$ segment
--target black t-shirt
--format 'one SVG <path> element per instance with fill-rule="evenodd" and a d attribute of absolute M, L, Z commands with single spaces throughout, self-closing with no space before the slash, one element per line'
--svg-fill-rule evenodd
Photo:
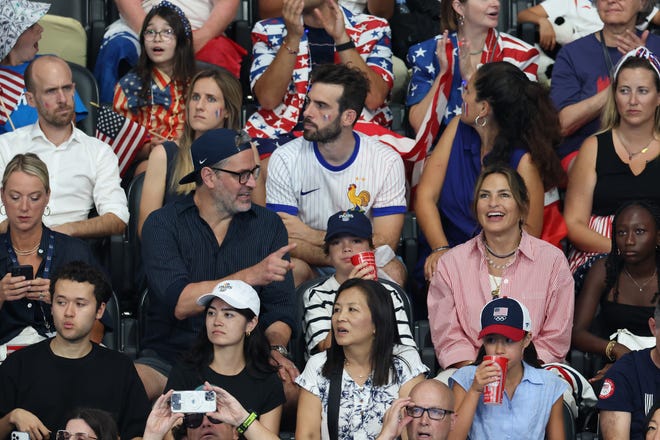
<path fill-rule="evenodd" d="M 80 359 L 70 359 L 57 356 L 50 349 L 50 340 L 46 340 L 12 353 L 0 367 L 0 418 L 16 408 L 21 408 L 31 412 L 53 433 L 66 426 L 66 418 L 73 409 L 81 407 L 102 409 L 112 414 L 118 426 L 121 438 L 126 440 L 143 435 L 146 419 L 151 409 L 145 390 L 130 359 L 121 353 L 93 344 L 90 353 Z"/>
<path fill-rule="evenodd" d="M 249 374 L 245 368 L 235 376 L 226 376 L 217 373 L 207 366 L 203 368 L 201 372 L 191 364 L 182 362 L 174 367 L 169 376 L 165 391 L 172 389 L 179 391 L 198 389 L 206 381 L 213 385 L 223 388 L 235 397 L 247 411 L 253 411 L 259 415 L 267 413 L 285 402 L 285 398 L 282 383 L 276 373 L 257 376 Z"/>

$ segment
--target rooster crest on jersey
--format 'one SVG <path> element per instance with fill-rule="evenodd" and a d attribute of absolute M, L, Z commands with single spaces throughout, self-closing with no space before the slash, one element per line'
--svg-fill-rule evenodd
<path fill-rule="evenodd" d="M 348 190 L 347 194 L 349 201 L 353 206 L 352 210 L 362 212 L 365 210 L 361 207 L 367 207 L 371 199 L 371 196 L 369 192 L 365 190 L 363 190 L 358 193 L 357 191 L 357 187 L 355 184 L 351 184 L 348 186 Z"/>

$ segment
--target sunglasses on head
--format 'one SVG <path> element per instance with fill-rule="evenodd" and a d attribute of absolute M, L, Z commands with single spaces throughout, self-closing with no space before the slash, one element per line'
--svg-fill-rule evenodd
<path fill-rule="evenodd" d="M 193 413 L 189 414 L 185 414 L 183 419 L 183 423 L 185 427 L 191 429 L 195 429 L 199 427 L 202 423 L 203 419 L 205 415 L 204 413 Z M 221 421 L 209 416 L 206 416 L 210 423 L 215 424 L 219 424 L 223 422 Z"/>

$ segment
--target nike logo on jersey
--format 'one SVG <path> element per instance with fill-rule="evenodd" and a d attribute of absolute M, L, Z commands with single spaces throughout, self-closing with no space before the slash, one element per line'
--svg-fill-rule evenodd
<path fill-rule="evenodd" d="M 207 160 L 207 158 L 203 159 L 205 160 L 200 160 L 198 161 L 200 165 L 203 165 Z"/>
<path fill-rule="evenodd" d="M 301 188 L 300 195 L 303 196 L 304 196 L 316 191 L 320 189 L 321 188 L 317 188 L 307 191 L 303 191 Z"/>

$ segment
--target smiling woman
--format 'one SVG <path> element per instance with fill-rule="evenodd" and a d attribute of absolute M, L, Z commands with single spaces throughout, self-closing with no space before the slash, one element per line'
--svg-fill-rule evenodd
<path fill-rule="evenodd" d="M 492 165 L 483 170 L 477 181 L 474 194 L 473 211 L 482 230 L 478 236 L 450 250 L 439 260 L 428 291 L 428 305 L 431 334 L 437 357 L 442 368 L 459 367 L 472 362 L 480 345 L 477 335 L 481 307 L 494 298 L 505 296 L 523 301 L 529 309 L 533 325 L 531 333 L 540 358 L 545 362 L 558 362 L 563 360 L 569 350 L 573 307 L 573 282 L 565 257 L 560 250 L 544 241 L 531 237 L 523 228 L 531 203 L 524 180 L 515 170 L 503 165 Z"/>

